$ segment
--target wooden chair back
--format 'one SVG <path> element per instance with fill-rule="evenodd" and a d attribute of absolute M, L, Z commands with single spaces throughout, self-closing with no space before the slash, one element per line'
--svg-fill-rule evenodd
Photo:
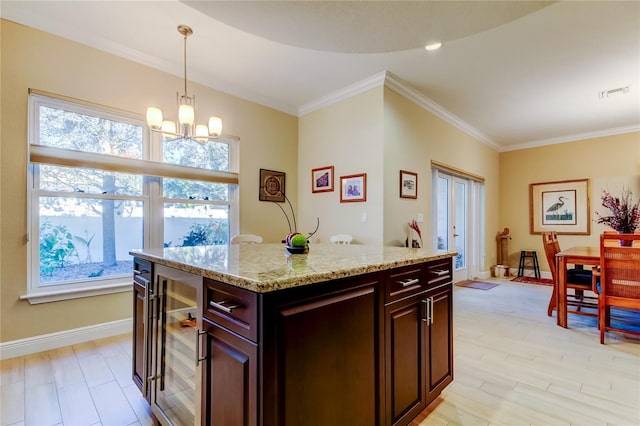
<path fill-rule="evenodd" d="M 560 252 L 560 247 L 556 231 L 542 233 L 542 237 L 544 249 L 546 257 L 554 282 L 557 282 L 557 275 L 555 259 L 556 258 L 556 254 Z"/>
<path fill-rule="evenodd" d="M 584 291 L 592 288 L 591 282 L 592 278 L 590 271 L 585 271 L 582 265 L 574 265 L 574 268 L 568 269 L 566 285 L 567 289 L 572 289 L 573 293 L 573 299 L 569 300 L 568 297 L 562 298 L 565 300 L 567 312 L 581 315 L 596 316 L 595 311 L 597 307 L 596 300 L 594 296 L 584 294 Z M 559 274 L 556 263 L 556 254 L 561 251 L 557 233 L 553 231 L 542 233 L 543 245 L 546 257 L 554 283 L 552 294 L 548 304 L 547 315 L 552 316 L 553 310 L 557 308 L 556 304 L 558 287 Z M 582 308 L 590 308 L 588 312 Z"/>
<path fill-rule="evenodd" d="M 630 234 L 604 233 L 600 237 L 600 283 L 598 304 L 599 324 L 601 337 L 600 342 L 604 343 L 605 331 L 612 330 L 635 334 L 640 334 L 640 332 L 611 326 L 611 306 L 636 310 L 640 310 L 640 233 Z M 631 245 L 623 245 L 624 241 Z"/>

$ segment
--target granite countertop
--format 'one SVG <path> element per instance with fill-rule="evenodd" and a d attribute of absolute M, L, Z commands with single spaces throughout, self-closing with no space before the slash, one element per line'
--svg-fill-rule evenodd
<path fill-rule="evenodd" d="M 236 245 L 223 245 L 167 248 L 129 251 L 133 256 L 223 282 L 253 291 L 261 293 L 384 270 L 392 268 L 455 256 L 456 252 L 435 251 L 427 249 L 366 245 L 311 244 L 308 253 L 300 254 L 289 254 L 283 244 L 240 244 Z"/>

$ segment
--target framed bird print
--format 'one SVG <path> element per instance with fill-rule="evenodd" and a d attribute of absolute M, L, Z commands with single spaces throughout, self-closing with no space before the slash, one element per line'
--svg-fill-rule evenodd
<path fill-rule="evenodd" d="M 589 179 L 579 179 L 553 182 L 534 183 L 529 185 L 530 201 L 530 234 L 540 234 L 544 232 L 555 231 L 559 234 L 576 235 L 590 235 L 590 183 Z"/>

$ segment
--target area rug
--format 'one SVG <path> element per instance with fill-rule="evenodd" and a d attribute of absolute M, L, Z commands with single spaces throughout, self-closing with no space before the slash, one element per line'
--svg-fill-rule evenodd
<path fill-rule="evenodd" d="M 544 285 L 553 286 L 554 283 L 552 279 L 544 278 L 537 278 L 529 276 L 520 276 L 518 277 L 514 277 L 511 281 L 515 282 L 519 282 L 533 284 Z"/>
<path fill-rule="evenodd" d="M 462 281 L 455 284 L 457 286 L 476 289 L 483 290 L 489 290 L 499 285 L 499 284 L 495 283 L 475 281 L 471 280 L 465 280 L 467 281 Z"/>

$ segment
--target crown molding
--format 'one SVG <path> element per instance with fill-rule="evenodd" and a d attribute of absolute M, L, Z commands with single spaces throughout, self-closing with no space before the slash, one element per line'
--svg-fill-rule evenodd
<path fill-rule="evenodd" d="M 355 83 L 337 91 L 328 94 L 309 103 L 305 104 L 298 108 L 298 117 L 302 116 L 323 108 L 347 99 L 374 88 L 384 85 L 388 73 L 387 71 L 383 71 L 368 78 Z"/>
<path fill-rule="evenodd" d="M 494 149 L 499 150 L 499 146 L 487 136 L 445 109 L 429 98 L 415 89 L 405 83 L 401 82 L 399 78 L 388 71 L 383 71 L 368 78 L 322 97 L 314 101 L 301 106 L 298 110 L 299 117 L 344 100 L 376 87 L 385 86 L 411 101 L 420 107 L 430 112 L 472 137 L 488 145 Z"/>
<path fill-rule="evenodd" d="M 486 135 L 453 114 L 420 92 L 405 83 L 401 82 L 399 78 L 391 73 L 386 74 L 385 86 L 415 103 L 419 106 L 428 111 L 462 131 L 470 136 L 487 145 L 495 149 L 499 149 L 499 145 Z"/>
<path fill-rule="evenodd" d="M 498 151 L 505 152 L 533 148 L 544 146 L 564 143 L 610 136 L 635 132 L 640 132 L 640 123 L 639 125 L 627 126 L 601 130 L 590 132 L 568 135 L 552 138 L 510 145 L 502 148 Z"/>

